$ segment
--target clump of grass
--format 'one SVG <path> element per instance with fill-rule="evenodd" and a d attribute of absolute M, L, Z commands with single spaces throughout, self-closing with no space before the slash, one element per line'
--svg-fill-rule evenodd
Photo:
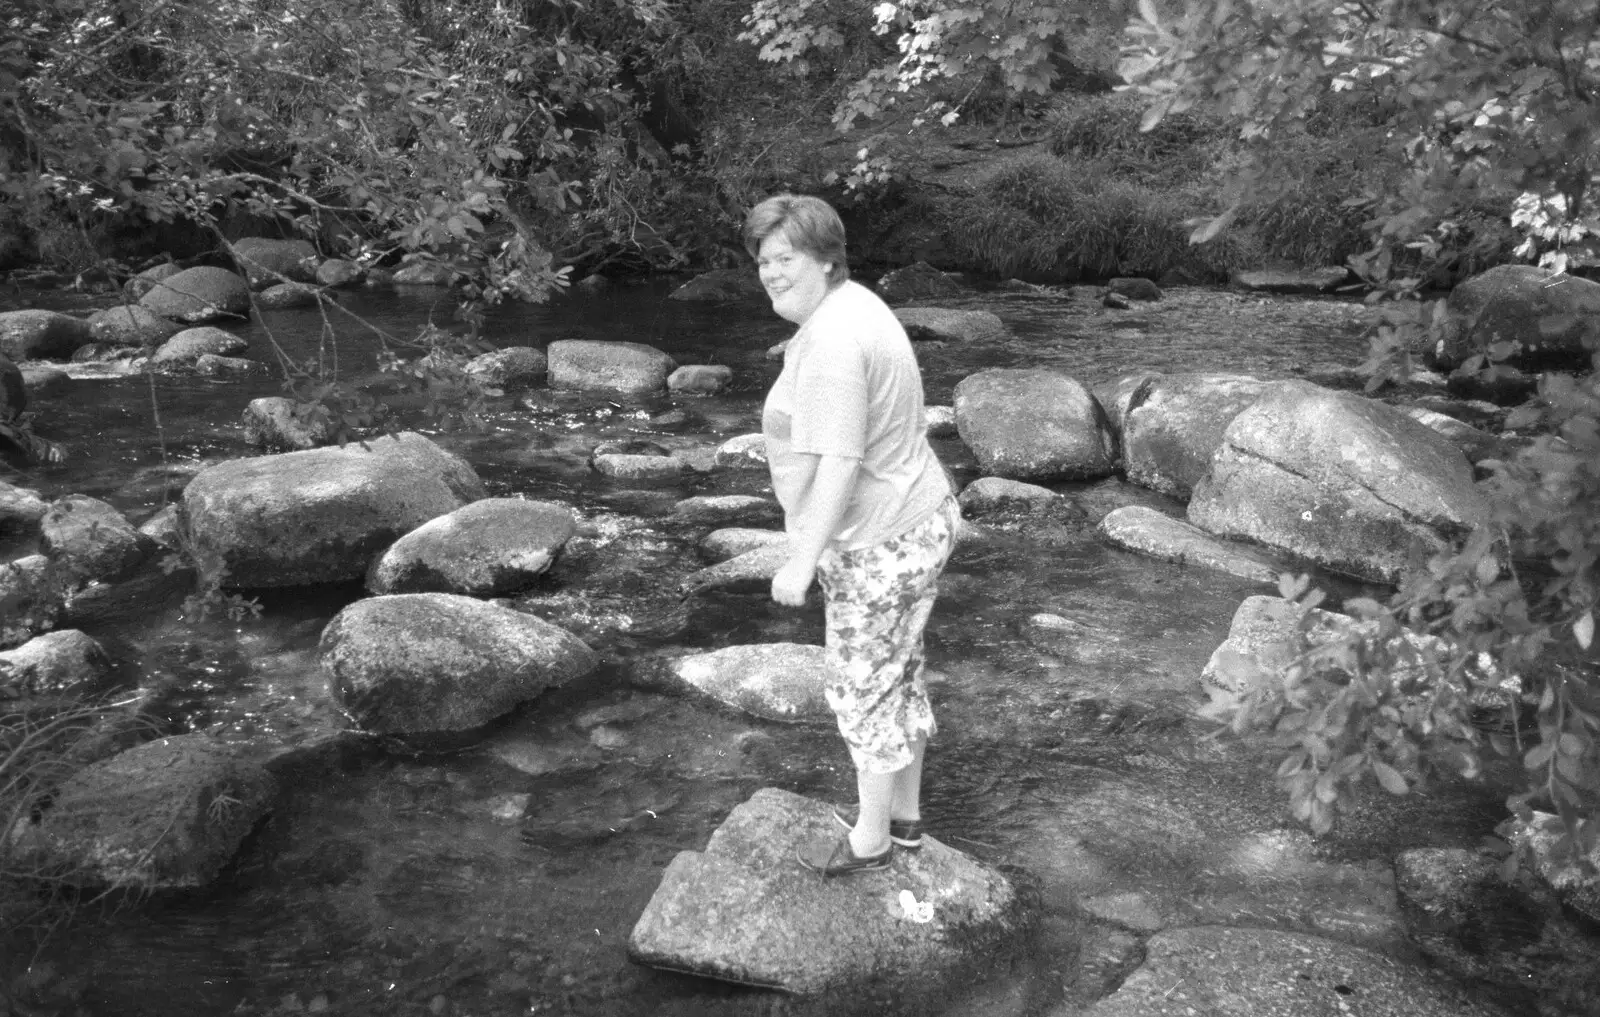
<path fill-rule="evenodd" d="M 948 232 L 954 242 L 988 271 L 1001 275 L 1029 274 L 1065 278 L 1103 278 L 1119 274 L 1160 275 L 1177 269 L 1200 281 L 1221 278 L 1246 261 L 1238 241 L 1225 235 L 1205 245 L 1190 245 L 1188 220 L 1211 211 L 1191 192 L 1160 190 L 1115 175 L 1099 162 L 1071 163 L 1046 155 L 1025 155 L 1000 165 L 980 182 L 976 198 L 953 213 Z"/>
<path fill-rule="evenodd" d="M 1167 115 L 1149 132 L 1140 131 L 1145 103 L 1131 92 L 1089 96 L 1071 96 L 1063 99 L 1044 115 L 1051 153 L 1063 159 L 1103 161 L 1112 172 L 1153 182 L 1179 184 L 1198 179 L 1212 163 L 1221 148 L 1238 133 L 1236 127 L 1209 113 L 1197 109 Z"/>
<path fill-rule="evenodd" d="M 80 900 L 75 874 L 35 853 L 26 834 L 64 783 L 78 770 L 154 733 L 154 723 L 129 712 L 127 703 L 67 700 L 39 697 L 0 699 L 0 926 L 18 935 L 30 929 L 43 936 L 70 912 L 70 904 Z"/>

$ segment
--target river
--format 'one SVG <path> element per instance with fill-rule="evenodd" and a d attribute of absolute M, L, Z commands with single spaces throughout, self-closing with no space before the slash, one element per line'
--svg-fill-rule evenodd
<path fill-rule="evenodd" d="M 170 600 L 99 629 L 170 730 L 206 729 L 243 744 L 296 746 L 279 764 L 285 787 L 277 807 L 218 883 L 204 891 L 84 907 L 47 941 L 34 962 L 70 1012 L 133 1017 L 179 1014 L 759 1014 L 816 1012 L 801 1001 L 636 967 L 624 955 L 627 935 L 675 852 L 698 849 L 730 810 L 764 785 L 849 801 L 853 772 L 835 732 L 776 725 L 630 686 L 627 663 L 643 654 L 755 642 L 821 642 L 820 608 L 780 609 L 757 592 L 712 592 L 681 606 L 669 590 L 700 563 L 693 544 L 704 533 L 668 519 L 674 500 L 694 494 L 766 493 L 764 471 L 730 471 L 639 487 L 590 470 L 587 451 L 604 438 L 649 437 L 671 446 L 708 446 L 759 428 L 760 399 L 779 369 L 765 354 L 789 329 L 766 310 L 670 302 L 663 282 L 494 310 L 484 336 L 498 346 L 581 338 L 651 343 L 683 362 L 729 364 L 736 382 L 716 398 L 628 398 L 532 391 L 493 401 L 482 433 L 429 431 L 412 406 L 400 418 L 473 463 L 492 493 L 566 502 L 583 521 L 581 534 L 532 600 L 593 642 L 606 659 L 597 674 L 538 699 L 489 729 L 444 746 L 369 742 L 325 748 L 328 714 L 315 646 L 322 627 L 358 588 L 267 593 L 258 620 L 185 619 Z M 1039 895 L 1041 920 L 1027 952 L 987 983 L 935 1001 L 860 1001 L 859 1012 L 1034 1013 L 1105 992 L 1138 958 L 1138 940 L 1085 916 L 1084 897 L 1138 891 L 1173 923 L 1216 921 L 1316 929 L 1315 908 L 1218 877 L 1215 845 L 1296 834 L 1261 749 L 1213 739 L 1187 712 L 1198 674 L 1244 596 L 1270 590 L 1230 576 L 1148 560 L 1101 545 L 1087 528 L 1006 531 L 957 552 L 927 634 L 940 734 L 929 752 L 925 813 L 935 837 L 1018 872 Z M 1060 299 L 992 292 L 947 304 L 999 313 L 1010 335 L 986 344 L 918 344 L 930 403 L 947 403 L 959 379 L 983 367 L 1048 366 L 1091 384 L 1136 370 L 1237 372 L 1278 379 L 1361 359 L 1366 312 L 1352 301 L 1276 299 L 1195 288 L 1125 312 L 1103 309 L 1083 287 Z M 80 492 L 110 501 L 137 522 L 174 497 L 198 466 L 251 453 L 237 421 L 250 398 L 281 393 L 278 381 L 166 376 L 82 380 L 38 404 L 41 431 L 74 450 L 70 462 L 28 478 L 46 495 Z M 1446 787 L 1401 805 L 1373 796 L 1353 820 L 1306 850 L 1321 864 L 1358 872 L 1409 845 L 1471 845 L 1498 821 L 1506 774 Z M 342 294 L 346 309 L 397 336 L 449 320 L 453 305 L 440 291 Z M 316 311 L 281 311 L 236 329 L 266 361 L 272 341 L 297 361 L 330 351 Z M 1182 509 L 1115 481 L 1056 485 L 1098 514 L 1130 500 Z M 1034 612 L 1062 614 L 1088 633 L 1074 645 L 1042 650 L 1019 634 Z M 370 370 L 374 334 L 336 314 L 337 356 L 346 373 Z M 953 438 L 936 448 L 961 481 L 978 476 L 971 455 Z M 6 306 L 90 307 L 76 297 L 8 293 Z M 1399 934 L 1375 919 L 1355 940 L 1402 950 Z"/>

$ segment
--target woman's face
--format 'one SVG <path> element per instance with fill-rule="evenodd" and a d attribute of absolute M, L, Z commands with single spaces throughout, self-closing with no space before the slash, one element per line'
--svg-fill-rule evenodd
<path fill-rule="evenodd" d="M 821 261 L 809 253 L 793 246 L 784 230 L 780 229 L 762 240 L 758 249 L 758 264 L 759 276 L 777 314 L 796 324 L 804 324 L 829 292 L 828 274 L 833 264 Z"/>

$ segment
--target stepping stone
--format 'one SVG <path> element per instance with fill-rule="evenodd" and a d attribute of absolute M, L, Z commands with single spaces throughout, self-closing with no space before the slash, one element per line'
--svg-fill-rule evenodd
<path fill-rule="evenodd" d="M 631 933 L 628 949 L 633 960 L 656 967 L 801 994 L 852 994 L 868 991 L 893 998 L 949 990 L 975 980 L 1016 949 L 1027 925 L 1025 908 L 1009 881 L 993 868 L 926 835 L 920 852 L 897 851 L 888 869 L 829 880 L 805 868 L 794 858 L 797 846 L 815 838 L 840 836 L 830 805 L 766 787 L 734 810 L 702 851 L 683 851 L 668 865 L 660 885 Z"/>

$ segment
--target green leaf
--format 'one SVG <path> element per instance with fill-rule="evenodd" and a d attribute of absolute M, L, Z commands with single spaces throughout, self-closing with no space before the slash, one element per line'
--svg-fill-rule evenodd
<path fill-rule="evenodd" d="M 1546 766 L 1555 753 L 1556 745 L 1551 741 L 1541 741 L 1538 745 L 1528 751 L 1524 757 L 1523 764 L 1525 769 L 1533 770 Z"/>
<path fill-rule="evenodd" d="M 1409 790 L 1408 784 L 1402 775 L 1390 765 L 1379 760 L 1373 760 L 1371 764 L 1375 776 L 1382 787 L 1391 794 L 1398 796 L 1407 794 Z"/>

